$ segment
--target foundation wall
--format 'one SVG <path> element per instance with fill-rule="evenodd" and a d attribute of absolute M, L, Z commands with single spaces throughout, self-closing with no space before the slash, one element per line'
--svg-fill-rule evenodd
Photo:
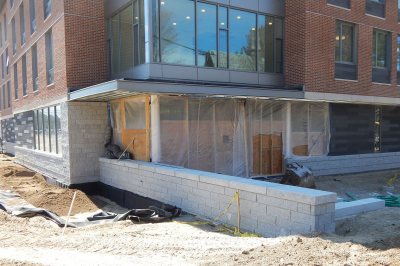
<path fill-rule="evenodd" d="M 313 157 L 293 158 L 289 158 L 286 162 L 297 162 L 312 169 L 314 175 L 319 176 L 341 174 L 346 174 L 373 171 L 395 169 L 400 168 L 400 152 L 394 152 L 390 153 L 375 153 L 356 155 L 332 156 Z"/>
<path fill-rule="evenodd" d="M 143 196 L 180 207 L 185 211 L 212 219 L 218 216 L 230 203 L 236 191 L 240 194 L 240 206 L 241 229 L 246 231 L 255 232 L 264 236 L 273 236 L 317 232 L 332 232 L 336 228 L 334 223 L 336 194 L 327 192 L 283 185 L 230 176 L 223 175 L 206 172 L 137 161 L 120 161 L 100 158 L 100 181 L 105 184 Z M 221 221 L 236 227 L 238 210 L 235 201 Z"/>

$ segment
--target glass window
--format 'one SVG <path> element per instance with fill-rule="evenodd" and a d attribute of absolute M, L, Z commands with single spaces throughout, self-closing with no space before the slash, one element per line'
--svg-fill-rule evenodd
<path fill-rule="evenodd" d="M 15 63 L 14 66 L 14 87 L 15 95 L 15 99 L 18 99 L 18 74 L 17 63 Z"/>
<path fill-rule="evenodd" d="M 388 66 L 388 60 L 389 56 L 388 55 L 389 37 L 389 33 L 387 32 L 382 31 L 378 30 L 374 30 L 373 35 L 373 67 L 378 68 L 387 68 Z"/>
<path fill-rule="evenodd" d="M 45 19 L 49 16 L 51 15 L 52 5 L 52 1 L 50 0 L 44 0 L 43 3 L 44 15 L 44 19 Z"/>
<path fill-rule="evenodd" d="M 6 75 L 10 74 L 9 73 L 9 59 L 8 52 L 8 48 L 6 48 L 5 65 L 6 63 Z"/>
<path fill-rule="evenodd" d="M 51 29 L 47 32 L 46 33 L 45 37 L 46 51 L 46 67 L 47 81 L 47 85 L 54 83 L 54 71 L 53 52 L 53 44 L 52 35 L 52 31 Z"/>
<path fill-rule="evenodd" d="M 35 139 L 34 137 L 35 143 L 35 149 L 40 150 L 40 145 L 41 141 L 39 135 L 39 129 L 38 112 L 40 111 L 36 110 L 35 110 L 33 111 L 34 115 L 34 131 Z"/>
<path fill-rule="evenodd" d="M 3 109 L 6 109 L 6 89 L 4 84 L 2 87 L 2 103 Z"/>
<path fill-rule="evenodd" d="M 400 86 L 400 35 L 397 35 L 397 84 L 399 84 Z"/>
<path fill-rule="evenodd" d="M 136 99 L 126 100 L 125 103 L 125 129 L 145 129 L 146 127 L 146 121 L 145 102 L 145 98 L 140 98 L 142 99 Z"/>
<path fill-rule="evenodd" d="M 217 47 L 217 30 L 216 26 L 217 22 L 217 6 L 209 4 L 201 3 L 199 2 L 197 6 L 197 45 L 198 49 L 197 62 L 198 66 L 205 67 L 216 67 L 217 65 L 216 59 Z"/>
<path fill-rule="evenodd" d="M 5 67 L 4 60 L 4 56 L 5 55 L 1 54 L 1 76 L 3 80 L 5 77 L 5 69 L 4 65 Z"/>
<path fill-rule="evenodd" d="M 4 24 L 3 22 L 4 26 L 4 38 L 6 42 L 7 40 L 8 37 L 7 36 L 7 24 L 6 20 L 7 22 L 6 15 L 4 15 Z"/>
<path fill-rule="evenodd" d="M 62 153 L 61 136 L 62 136 L 61 131 L 61 106 L 59 105 L 58 104 L 55 108 L 55 115 L 56 133 L 56 144 L 57 144 L 56 148 L 57 150 L 57 154 L 61 154 Z"/>
<path fill-rule="evenodd" d="M 23 88 L 23 96 L 26 96 L 27 94 L 27 70 L 26 59 L 26 55 L 23 55 L 22 58 L 22 80 L 23 84 L 22 82 Z"/>
<path fill-rule="evenodd" d="M 153 41 L 153 62 L 159 62 L 160 60 L 160 56 L 159 51 L 160 53 L 159 47 L 160 49 L 159 44 L 160 41 L 159 36 L 159 13 L 158 0 L 152 0 L 152 17 L 153 21 L 152 21 Z"/>
<path fill-rule="evenodd" d="M 45 151 L 45 146 L 44 148 L 45 142 L 44 144 L 43 129 L 43 109 L 39 109 L 41 110 L 38 110 L 38 135 L 40 139 L 41 146 L 40 144 L 40 150 Z"/>
<path fill-rule="evenodd" d="M 274 34 L 274 27 L 273 18 L 261 15 L 258 15 L 258 57 L 259 55 L 258 62 L 258 70 L 262 72 L 274 72 L 274 48 L 273 44 Z"/>
<path fill-rule="evenodd" d="M 17 53 L 16 52 L 16 33 L 15 22 L 15 18 L 12 18 L 12 38 L 13 50 L 13 54 Z"/>
<path fill-rule="evenodd" d="M 229 33 L 228 26 L 228 9 L 224 7 L 219 7 L 218 10 L 218 22 L 219 34 L 218 55 L 218 67 L 223 68 L 228 68 L 228 37 Z"/>
<path fill-rule="evenodd" d="M 3 45 L 3 34 L 2 25 L 0 21 L 0 47 L 4 46 Z"/>
<path fill-rule="evenodd" d="M 256 71 L 256 41 L 257 37 L 256 24 L 256 14 L 237 10 L 233 9 L 230 9 L 230 23 L 229 62 L 229 66 L 231 69 L 251 71 Z"/>
<path fill-rule="evenodd" d="M 120 37 L 119 28 L 119 15 L 115 15 L 117 16 L 112 17 L 111 22 L 112 42 L 111 61 L 112 59 L 112 71 L 113 73 L 117 73 L 121 70 L 119 69 L 120 49 L 120 40 L 119 35 Z"/>
<path fill-rule="evenodd" d="M 8 104 L 7 105 L 9 109 L 11 106 L 11 85 L 9 80 L 7 83 L 7 102 Z"/>
<path fill-rule="evenodd" d="M 49 110 L 50 109 L 46 108 L 44 109 L 43 110 L 43 128 L 44 146 L 45 147 L 44 151 L 50 152 L 51 151 L 50 142 L 50 134 L 49 117 Z"/>
<path fill-rule="evenodd" d="M 37 91 L 38 87 L 38 77 L 37 60 L 37 46 L 38 45 L 34 44 L 31 49 L 32 55 L 32 77 L 33 91 Z"/>
<path fill-rule="evenodd" d="M 366 0 L 366 13 L 371 15 L 380 17 L 384 18 L 385 16 L 385 0 Z"/>
<path fill-rule="evenodd" d="M 36 30 L 36 13 L 35 0 L 30 0 L 29 4 L 30 8 L 30 24 L 31 34 L 33 34 Z"/>
<path fill-rule="evenodd" d="M 130 5 L 122 11 L 119 16 L 120 20 L 120 34 L 121 42 L 119 51 L 121 56 L 120 57 L 121 62 L 120 67 L 120 71 L 124 71 L 128 70 L 133 67 L 133 60 L 134 44 L 133 39 L 134 37 L 132 32 L 133 26 L 133 5 Z"/>
<path fill-rule="evenodd" d="M 22 2 L 19 8 L 20 24 L 21 45 L 24 45 L 26 40 L 25 29 L 25 23 L 24 10 L 24 6 Z"/>
<path fill-rule="evenodd" d="M 195 65 L 195 26 L 194 1 L 190 0 L 162 0 L 160 8 L 160 21 L 161 29 L 160 33 L 161 37 L 161 58 L 162 62 L 168 63 L 190 65 Z"/>
<path fill-rule="evenodd" d="M 339 6 L 350 9 L 351 5 L 350 0 L 328 0 L 327 3 L 330 4 L 334 5 Z"/>
<path fill-rule="evenodd" d="M 50 140 L 49 151 L 53 153 L 57 153 L 57 141 L 56 124 L 55 107 L 53 106 L 49 108 L 49 128 Z"/>
<path fill-rule="evenodd" d="M 347 63 L 355 63 L 355 28 L 354 24 L 338 21 L 336 24 L 336 53 L 335 51 L 336 62 Z"/>

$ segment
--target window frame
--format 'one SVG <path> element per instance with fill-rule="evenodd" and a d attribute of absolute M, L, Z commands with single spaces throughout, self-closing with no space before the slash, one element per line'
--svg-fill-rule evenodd
<path fill-rule="evenodd" d="M 43 108 L 33 110 L 33 124 L 34 140 L 34 144 L 33 149 L 39 151 L 59 156 L 62 155 L 61 146 L 61 136 L 60 134 L 62 126 L 57 118 L 59 115 L 61 119 L 61 105 L 53 105 Z M 47 125 L 48 139 L 45 133 L 46 127 Z M 44 118 L 47 114 L 46 122 Z M 54 135 L 53 142 L 52 137 L 53 133 Z M 53 131 L 52 130 L 52 126 L 54 126 Z M 52 113 L 53 117 L 50 116 Z"/>
<path fill-rule="evenodd" d="M 52 29 L 49 29 L 45 34 L 45 42 L 46 72 L 46 76 L 47 84 L 48 86 L 54 84 L 54 50 L 53 43 L 54 45 L 53 38 Z"/>
<path fill-rule="evenodd" d="M 46 20 L 51 16 L 52 12 L 52 0 L 43 0 L 43 14 L 44 20 Z M 46 8 L 49 8 L 48 13 L 46 12 Z"/>
<path fill-rule="evenodd" d="M 25 22 L 24 5 L 22 1 L 19 7 L 20 26 L 20 43 L 23 47 L 26 42 L 26 31 Z"/>
<path fill-rule="evenodd" d="M 30 27 L 31 35 L 36 32 L 37 25 L 36 24 L 36 7 L 35 0 L 29 0 L 29 5 L 30 23 Z"/>

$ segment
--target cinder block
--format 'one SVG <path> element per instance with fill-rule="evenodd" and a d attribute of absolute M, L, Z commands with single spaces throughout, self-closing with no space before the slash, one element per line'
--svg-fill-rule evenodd
<path fill-rule="evenodd" d="M 355 215 L 366 212 L 382 209 L 385 207 L 385 201 L 383 200 L 372 198 L 367 198 L 369 199 L 365 199 L 349 202 L 342 202 L 336 203 L 335 212 L 335 218 L 337 219 L 350 216 Z"/>
<path fill-rule="evenodd" d="M 235 180 L 229 182 L 229 187 L 233 189 L 237 189 L 246 191 L 254 193 L 262 194 L 266 195 L 267 191 L 267 187 L 266 182 L 243 178 Z"/>
<path fill-rule="evenodd" d="M 179 170 L 175 170 L 175 176 L 184 179 L 194 181 L 199 181 L 199 175 L 196 171 L 188 169 L 177 169 Z"/>
<path fill-rule="evenodd" d="M 198 188 L 201 189 L 216 193 L 223 194 L 224 194 L 224 187 L 216 185 L 204 183 L 203 182 L 199 182 L 198 184 Z"/>

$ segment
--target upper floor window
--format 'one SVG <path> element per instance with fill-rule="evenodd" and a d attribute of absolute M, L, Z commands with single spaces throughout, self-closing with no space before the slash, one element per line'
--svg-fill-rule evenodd
<path fill-rule="evenodd" d="M 23 92 L 23 96 L 26 96 L 27 94 L 27 69 L 26 56 L 25 53 L 22 57 L 22 78 Z"/>
<path fill-rule="evenodd" d="M 36 30 L 36 13 L 35 0 L 30 0 L 29 4 L 30 16 L 30 24 L 31 34 L 33 34 Z"/>
<path fill-rule="evenodd" d="M 383 83 L 390 83 L 390 74 L 391 42 L 391 34 L 388 32 L 374 29 L 373 34 L 373 56 L 372 60 L 373 72 L 373 81 Z"/>
<path fill-rule="evenodd" d="M 46 60 L 46 69 L 47 81 L 47 85 L 54 83 L 54 76 L 53 47 L 53 41 L 52 30 L 50 29 L 45 35 L 45 40 Z"/>
<path fill-rule="evenodd" d="M 45 19 L 49 16 L 51 15 L 52 7 L 52 0 L 43 0 L 43 5 L 44 15 L 44 19 Z"/>
<path fill-rule="evenodd" d="M 11 9 L 14 5 L 14 0 L 9 0 L 10 6 Z"/>
<path fill-rule="evenodd" d="M 32 57 L 32 75 L 33 91 L 37 91 L 38 89 L 38 71 L 37 60 L 37 46 L 38 45 L 34 44 L 31 49 Z"/>
<path fill-rule="evenodd" d="M 397 35 L 397 84 L 399 84 L 400 86 L 400 35 Z"/>
<path fill-rule="evenodd" d="M 15 99 L 18 99 L 19 95 L 18 90 L 18 70 L 17 66 L 18 68 L 17 61 L 14 65 L 14 93 Z"/>
<path fill-rule="evenodd" d="M 6 42 L 8 37 L 6 36 L 8 35 L 7 30 L 7 22 L 6 15 L 4 15 L 4 24 L 3 22 L 4 26 L 4 39 Z"/>
<path fill-rule="evenodd" d="M 26 40 L 25 25 L 24 7 L 24 6 L 22 2 L 19 8 L 20 24 L 21 45 L 24 45 Z"/>
<path fill-rule="evenodd" d="M 11 25 L 12 23 L 12 42 L 13 54 L 17 53 L 16 52 L 16 47 L 17 49 L 16 42 L 16 33 L 15 18 L 12 18 Z"/>
<path fill-rule="evenodd" d="M 345 79 L 349 79 L 353 80 L 357 79 L 356 53 L 356 28 L 354 24 L 340 21 L 336 21 L 335 54 L 335 78 Z"/>
<path fill-rule="evenodd" d="M 3 45 L 3 35 L 2 24 L 0 21 L 0 47 L 4 46 Z"/>
<path fill-rule="evenodd" d="M 1 76 L 3 80 L 5 77 L 5 67 L 4 58 L 4 54 L 1 54 Z"/>
<path fill-rule="evenodd" d="M 8 104 L 7 105 L 9 109 L 11 106 L 11 85 L 9 80 L 7 83 L 7 102 Z"/>
<path fill-rule="evenodd" d="M 338 6 L 350 9 L 351 7 L 351 5 L 350 0 L 327 0 L 328 5 L 329 4 Z"/>
<path fill-rule="evenodd" d="M 385 4 L 386 0 L 366 0 L 366 13 L 372 15 L 384 18 L 385 16 Z"/>
<path fill-rule="evenodd" d="M 160 45 L 153 45 L 153 60 L 172 64 L 195 65 L 202 67 L 215 67 L 246 71 L 275 72 L 279 73 L 283 72 L 283 23 L 282 19 L 213 4 L 198 2 L 190 0 L 164 0 L 159 2 L 160 20 L 153 16 L 153 23 L 158 25 L 155 29 L 153 38 L 155 42 L 159 41 Z"/>

